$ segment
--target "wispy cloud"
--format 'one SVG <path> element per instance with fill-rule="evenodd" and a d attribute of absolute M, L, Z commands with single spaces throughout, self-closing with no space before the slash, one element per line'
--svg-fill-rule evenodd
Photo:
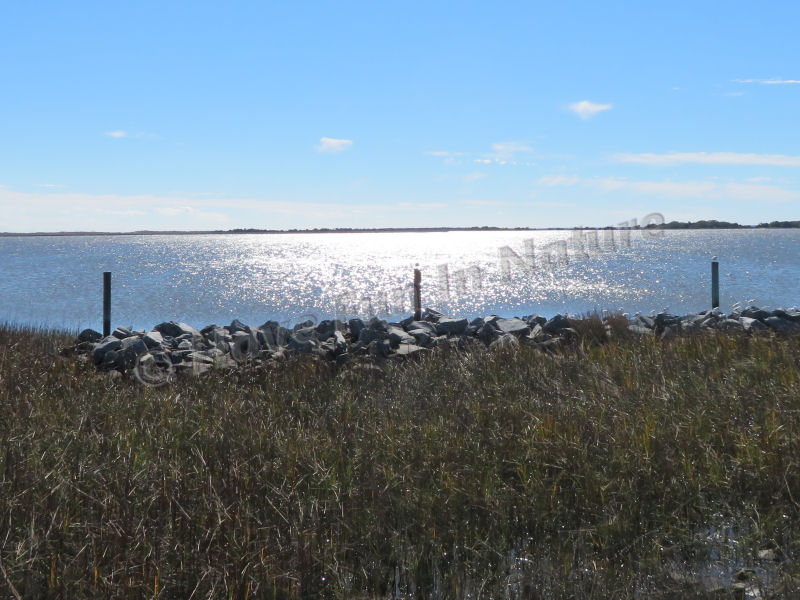
<path fill-rule="evenodd" d="M 105 135 L 116 139 L 119 139 L 127 137 L 127 133 L 124 131 L 120 130 L 117 130 L 113 131 L 105 132 L 104 136 Z"/>
<path fill-rule="evenodd" d="M 776 203 L 800 201 L 800 191 L 769 185 L 754 183 L 703 181 L 692 180 L 686 181 L 663 180 L 659 181 L 635 180 L 614 177 L 583 179 L 575 178 L 565 178 L 561 181 L 557 176 L 549 179 L 544 185 L 555 186 L 570 186 L 578 184 L 607 192 L 625 191 L 634 193 L 638 196 L 655 196 L 667 199 L 685 199 L 772 202 Z"/>
<path fill-rule="evenodd" d="M 745 83 L 749 84 L 753 83 L 765 85 L 800 85 L 800 80 L 790 79 L 782 79 L 775 78 L 771 79 L 740 79 L 732 80 L 736 83 Z"/>
<path fill-rule="evenodd" d="M 653 153 L 633 154 L 618 154 L 613 157 L 616 161 L 624 163 L 633 163 L 654 166 L 673 166 L 683 164 L 699 164 L 742 165 L 796 167 L 800 166 L 800 156 L 773 154 L 739 153 L 725 152 L 695 152 L 693 153 L 675 153 L 657 154 Z"/>
<path fill-rule="evenodd" d="M 469 206 L 510 206 L 513 204 L 511 202 L 503 201 L 481 200 L 462 200 L 461 204 Z"/>
<path fill-rule="evenodd" d="M 58 184 L 48 183 L 46 184 L 37 184 L 37 187 L 50 188 L 54 189 L 59 188 L 64 188 L 67 186 L 63 184 Z"/>
<path fill-rule="evenodd" d="M 514 141 L 504 141 L 502 142 L 496 142 L 491 144 L 492 152 L 480 153 L 437 151 L 426 152 L 427 155 L 438 157 L 444 159 L 444 163 L 450 165 L 461 165 L 465 161 L 470 161 L 474 163 L 486 165 L 492 164 L 505 165 L 516 165 L 533 166 L 534 163 L 521 161 L 516 155 L 528 153 L 533 151 L 532 147 L 526 142 Z"/>
<path fill-rule="evenodd" d="M 577 184 L 582 180 L 575 176 L 553 175 L 555 176 L 544 176 L 536 182 L 541 185 L 545 185 L 549 187 L 564 186 L 573 186 Z"/>
<path fill-rule="evenodd" d="M 465 181 L 469 183 L 478 181 L 487 177 L 487 174 L 483 172 L 474 172 L 469 174 L 465 176 Z"/>
<path fill-rule="evenodd" d="M 467 155 L 463 152 L 438 151 L 431 151 L 425 153 L 430 156 L 447 158 L 448 157 L 459 157 Z"/>
<path fill-rule="evenodd" d="M 599 104 L 587 100 L 583 100 L 569 105 L 569 109 L 581 118 L 585 120 L 595 116 L 597 114 L 604 111 L 610 110 L 614 107 L 609 104 Z"/>
<path fill-rule="evenodd" d="M 315 147 L 319 152 L 326 153 L 338 153 L 350 148 L 353 144 L 353 140 L 322 137 L 320 140 L 320 144 Z"/>
<path fill-rule="evenodd" d="M 575 205 L 573 203 L 558 201 L 534 201 L 526 203 L 531 206 L 554 208 L 563 207 L 570 207 Z"/>
<path fill-rule="evenodd" d="M 507 159 L 512 157 L 518 153 L 524 153 L 531 152 L 532 148 L 527 144 L 523 142 L 509 141 L 504 142 L 497 142 L 492 144 L 492 148 L 497 158 L 503 158 Z"/>

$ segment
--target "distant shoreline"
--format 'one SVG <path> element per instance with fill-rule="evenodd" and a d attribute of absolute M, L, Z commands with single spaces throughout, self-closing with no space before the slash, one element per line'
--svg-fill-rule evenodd
<path fill-rule="evenodd" d="M 736 223 L 712 220 L 703 220 L 694 222 L 671 222 L 657 225 L 651 224 L 643 228 L 639 226 L 626 227 L 616 226 L 592 227 L 557 227 L 543 228 L 521 227 L 512 228 L 483 226 L 465 227 L 379 228 L 326 228 L 275 230 L 250 228 L 242 229 L 192 231 L 170 230 L 165 231 L 153 230 L 145 230 L 126 232 L 95 232 L 87 231 L 65 232 L 30 232 L 26 233 L 0 232 L 0 237 L 97 236 L 173 235 L 296 234 L 341 233 L 426 233 L 449 232 L 490 232 L 513 231 L 561 231 L 584 230 L 669 229 L 678 230 L 701 229 L 793 229 L 800 228 L 800 221 L 775 221 L 753 225 L 743 225 Z"/>

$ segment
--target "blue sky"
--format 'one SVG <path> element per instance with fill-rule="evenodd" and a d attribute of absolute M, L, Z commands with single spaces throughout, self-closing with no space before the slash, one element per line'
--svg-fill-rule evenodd
<path fill-rule="evenodd" d="M 774 2 L 354 3 L 144 2 L 3 3 L 0 18 L 0 231 L 274 228 L 424 226 L 604 226 L 659 212 L 668 220 L 723 219 L 749 223 L 800 218 L 800 44 L 797 40 L 800 2 Z"/>

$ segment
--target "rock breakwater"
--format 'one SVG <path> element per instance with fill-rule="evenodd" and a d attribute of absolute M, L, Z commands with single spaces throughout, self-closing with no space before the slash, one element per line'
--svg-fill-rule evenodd
<path fill-rule="evenodd" d="M 750 307 L 725 314 L 717 309 L 679 317 L 665 312 L 648 316 L 610 315 L 602 318 L 597 315 L 579 318 L 559 314 L 549 319 L 539 315 L 507 318 L 492 316 L 470 320 L 449 317 L 427 308 L 418 321 L 410 317 L 396 323 L 374 318 L 367 321 L 357 318 L 348 321 L 330 320 L 301 322 L 288 329 L 271 320 L 258 327 L 246 325 L 237 320 L 226 326 L 209 325 L 200 330 L 184 323 L 164 322 L 147 331 L 118 327 L 108 338 L 90 329 L 80 332 L 76 343 L 66 353 L 76 353 L 102 370 L 112 373 L 134 372 L 145 383 L 162 382 L 179 373 L 200 375 L 216 368 L 235 369 L 284 360 L 293 355 L 311 355 L 341 364 L 360 357 L 382 360 L 401 360 L 421 356 L 440 348 L 467 350 L 471 345 L 513 347 L 525 344 L 550 352 L 588 330 L 605 339 L 627 335 L 653 336 L 664 339 L 675 335 L 719 331 L 747 334 L 800 335 L 800 312 L 797 308 L 768 310 Z"/>

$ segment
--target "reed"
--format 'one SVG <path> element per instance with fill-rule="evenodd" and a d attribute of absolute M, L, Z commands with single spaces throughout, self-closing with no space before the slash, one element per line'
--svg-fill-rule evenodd
<path fill-rule="evenodd" d="M 793 590 L 800 567 L 789 560 L 800 548 L 800 339 L 713 334 L 668 339 L 609 337 L 601 324 L 586 322 L 569 348 L 547 354 L 529 348 L 436 352 L 419 361 L 360 368 L 299 359 L 254 372 L 218 373 L 156 389 L 105 375 L 57 350 L 71 341 L 68 334 L 0 326 L 0 582 L 25 598 L 489 598 L 634 598 L 680 588 L 675 571 L 688 574 L 711 557 L 706 534 L 723 526 L 736 538 L 736 563 L 756 561 L 755 551 L 771 547 L 783 558 L 770 585 Z"/>

